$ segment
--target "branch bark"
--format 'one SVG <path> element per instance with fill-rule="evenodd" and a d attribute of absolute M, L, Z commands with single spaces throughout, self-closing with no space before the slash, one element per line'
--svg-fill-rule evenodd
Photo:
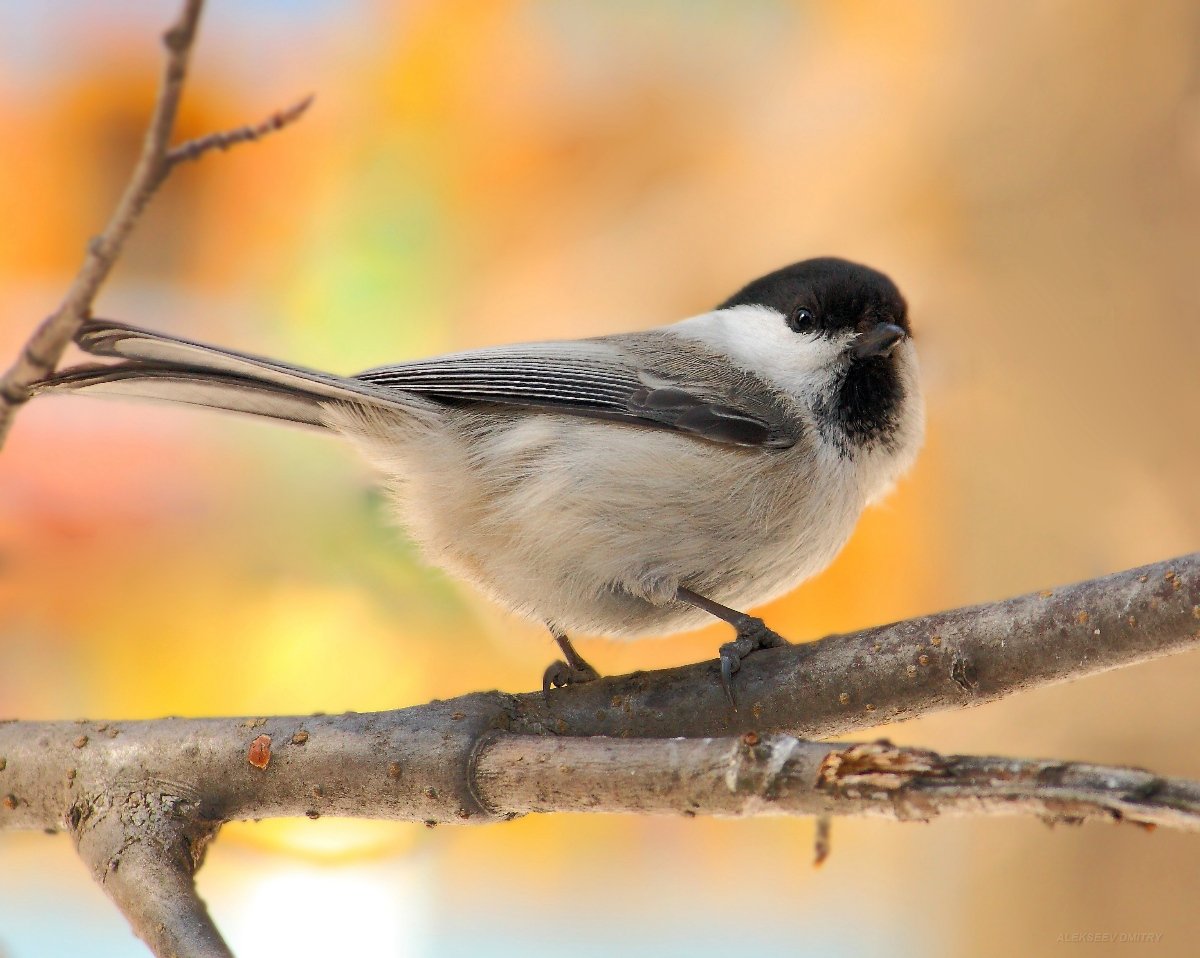
<path fill-rule="evenodd" d="M 439 722 L 401 712 L 262 719 L 153 720 L 102 727 L 86 723 L 10 723 L 0 731 L 8 766 L 0 781 L 0 828 L 64 829 L 72 835 L 103 885 L 124 869 L 131 848 L 190 876 L 221 823 L 234 820 L 328 815 L 432 823 L 493 823 L 532 813 L 571 812 L 746 816 L 769 814 L 863 816 L 925 821 L 940 815 L 1033 815 L 1060 822 L 1095 818 L 1200 831 L 1200 783 L 1160 776 L 1147 771 L 1060 761 L 943 755 L 926 749 L 895 746 L 886 740 L 858 743 L 810 741 L 782 733 L 734 737 L 625 739 L 519 734 L 479 726 L 444 703 Z M 96 743 L 80 727 L 97 732 Z"/>
<path fill-rule="evenodd" d="M 1050 822 L 1081 822 L 1087 818 L 1200 831 L 1200 783 L 1160 777 L 1142 770 L 1053 761 L 943 755 L 924 749 L 898 747 L 887 741 L 830 744 L 781 735 L 763 736 L 750 733 L 740 738 L 615 740 L 606 738 L 559 738 L 501 735 L 488 744 L 476 763 L 476 788 L 492 807 L 507 814 L 561 811 L 740 816 L 769 814 L 885 817 L 900 821 L 925 821 L 944 815 L 1033 815 Z"/>

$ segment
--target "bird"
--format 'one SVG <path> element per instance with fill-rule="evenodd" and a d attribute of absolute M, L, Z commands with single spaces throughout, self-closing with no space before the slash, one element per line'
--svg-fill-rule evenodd
<path fill-rule="evenodd" d="M 735 638 L 719 647 L 720 680 L 732 708 L 738 708 L 732 680 L 746 656 L 787 642 L 748 610 L 790 591 L 828 566 L 848 540 L 863 510 L 884 497 L 915 460 L 924 436 L 924 407 L 906 300 L 888 275 L 836 256 L 805 259 L 758 277 L 709 311 L 657 328 L 577 339 L 488 347 L 380 366 L 352 376 L 327 373 L 104 319 L 86 319 L 74 339 L 82 351 L 109 361 L 64 369 L 35 385 L 33 394 L 105 394 L 206 407 L 332 432 L 346 440 L 376 469 L 400 519 L 429 562 L 472 584 L 502 607 L 547 627 L 562 653 L 543 673 L 542 692 L 595 680 L 599 674 L 573 647 L 571 635 L 636 638 L 695 629 L 717 617 L 734 628 Z"/>

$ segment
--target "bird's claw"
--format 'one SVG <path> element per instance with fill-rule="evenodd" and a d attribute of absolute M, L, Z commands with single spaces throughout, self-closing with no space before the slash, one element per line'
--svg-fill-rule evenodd
<path fill-rule="evenodd" d="M 552 688 L 558 688 L 595 681 L 599 678 L 599 673 L 585 662 L 581 661 L 579 666 L 572 666 L 561 660 L 557 660 L 547 667 L 543 676 L 542 687 L 543 695 L 548 696 Z"/>
<path fill-rule="evenodd" d="M 737 626 L 737 639 L 719 646 L 721 682 L 723 689 L 732 708 L 737 711 L 737 703 L 732 684 L 732 677 L 740 670 L 742 661 L 747 656 L 760 649 L 776 647 L 789 644 L 785 639 L 766 626 L 762 619 L 746 616 Z"/>

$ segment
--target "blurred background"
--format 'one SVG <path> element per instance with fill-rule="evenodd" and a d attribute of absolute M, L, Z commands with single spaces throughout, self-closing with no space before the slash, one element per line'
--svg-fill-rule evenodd
<path fill-rule="evenodd" d="M 289 132 L 179 170 L 156 200 L 97 305 L 103 315 L 343 372 L 457 348 L 644 328 L 708 309 L 753 276 L 809 255 L 842 254 L 888 271 L 909 297 L 927 384 L 929 441 L 914 473 L 862 525 L 831 570 L 761 613 L 796 640 L 1060 584 L 1190 551 L 1200 543 L 1200 7 L 1192 0 L 1014 2 L 370 2 L 213 0 L 202 28 L 178 133 L 186 137 L 255 120 L 311 91 L 313 112 Z M 0 718 L 94 718 L 386 709 L 483 688 L 531 689 L 555 650 L 541 630 L 511 620 L 419 561 L 350 450 L 316 436 L 199 412 L 81 399 L 38 400 L 22 412 L 0 460 Z M 1074 944 L 1093 953 L 1195 954 L 1200 837 L 1120 828 L 1049 829 L 1034 821 L 835 822 L 831 860 L 813 870 L 811 822 L 554 817 L 459 829 L 329 820 L 230 825 L 213 847 L 198 883 L 238 955 L 450 956 L 455 955 L 1060 955 L 1072 935 L 1154 933 L 1153 944 Z M 36 321 L 55 305 L 126 180 L 158 82 L 158 33 L 175 16 L 175 2 L 0 2 L 0 350 L 6 366 Z M 1195 653 L 888 729 L 894 740 L 946 750 L 1097 760 L 1200 778 Z M 0 956 L 145 955 L 63 838 L 0 833 Z M 580 649 L 603 673 L 662 667 L 714 656 L 720 628 L 637 645 L 582 639 Z"/>

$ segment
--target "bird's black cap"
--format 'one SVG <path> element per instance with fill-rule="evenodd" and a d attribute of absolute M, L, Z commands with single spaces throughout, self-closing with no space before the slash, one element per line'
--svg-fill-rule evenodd
<path fill-rule="evenodd" d="M 905 300 L 891 279 L 877 270 L 836 257 L 821 257 L 798 262 L 757 278 L 719 305 L 718 309 L 748 304 L 768 307 L 788 317 L 794 317 L 799 310 L 807 310 L 811 316 L 808 326 L 816 332 L 831 334 L 861 330 L 872 323 L 891 323 L 910 333 Z"/>

